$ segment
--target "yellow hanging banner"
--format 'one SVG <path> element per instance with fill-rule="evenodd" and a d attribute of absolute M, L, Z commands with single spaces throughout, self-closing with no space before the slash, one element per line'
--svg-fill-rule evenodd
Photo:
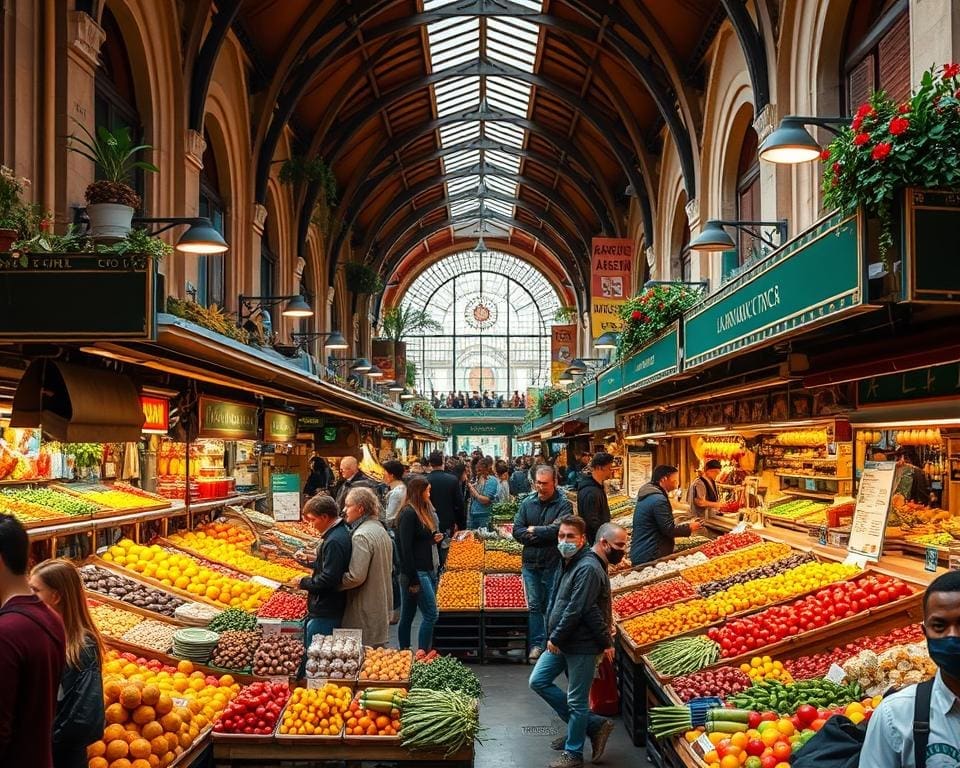
<path fill-rule="evenodd" d="M 623 324 L 619 316 L 619 309 L 629 297 L 632 285 L 632 272 L 634 257 L 634 243 L 632 239 L 609 238 L 592 238 L 591 267 L 591 331 L 594 339 L 607 332 L 619 332 Z"/>
<path fill-rule="evenodd" d="M 551 382 L 556 385 L 560 376 L 576 356 L 577 342 L 577 324 L 551 325 Z"/>

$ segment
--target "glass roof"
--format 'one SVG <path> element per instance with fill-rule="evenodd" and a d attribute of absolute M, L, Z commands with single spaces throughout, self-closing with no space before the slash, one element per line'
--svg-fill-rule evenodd
<path fill-rule="evenodd" d="M 481 118 L 446 125 L 439 130 L 440 148 L 462 147 L 443 157 L 444 174 L 459 174 L 447 183 L 447 196 L 457 201 L 450 204 L 450 214 L 453 219 L 464 217 L 468 228 L 457 227 L 458 231 L 476 234 L 494 230 L 483 225 L 488 211 L 508 219 L 513 218 L 515 205 L 508 201 L 516 198 L 520 157 L 518 152 L 526 143 L 526 129 L 496 118 Z M 537 24 L 512 16 L 449 17 L 426 26 L 431 70 L 436 73 L 472 63 L 487 62 L 530 73 L 534 70 L 539 32 Z M 516 118 L 527 118 L 532 86 L 507 75 L 464 75 L 433 85 L 437 117 L 493 112 Z M 454 4 L 458 0 L 424 0 L 424 11 L 430 11 Z M 519 5 L 535 11 L 543 11 L 543 0 L 514 0 Z"/>

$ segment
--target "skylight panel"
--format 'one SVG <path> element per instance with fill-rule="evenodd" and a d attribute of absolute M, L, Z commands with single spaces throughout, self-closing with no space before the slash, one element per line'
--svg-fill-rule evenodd
<path fill-rule="evenodd" d="M 461 169 L 470 167 L 476 164 L 480 161 L 480 152 L 476 150 L 453 153 L 444 159 L 444 168 L 449 173 Z"/>
<path fill-rule="evenodd" d="M 472 121 L 466 120 L 443 126 L 439 130 L 442 146 L 451 146 L 462 142 L 471 140 L 479 137 L 481 132 L 481 126 L 479 121 L 474 120 Z"/>
<path fill-rule="evenodd" d="M 447 185 L 448 192 L 451 196 L 470 189 L 476 189 L 479 183 L 480 177 L 475 175 L 450 180 Z"/>
<path fill-rule="evenodd" d="M 487 98 L 491 105 L 507 113 L 522 117 L 526 117 L 530 94 L 529 86 L 518 88 L 513 82 L 504 78 L 492 77 L 487 79 Z"/>
<path fill-rule="evenodd" d="M 523 143 L 524 133 L 523 129 L 510 123 L 490 121 L 485 123 L 486 131 L 488 135 L 505 144 L 513 147 L 520 148 Z"/>
<path fill-rule="evenodd" d="M 478 77 L 459 79 L 438 84 L 436 91 L 437 114 L 440 118 L 450 114 L 462 113 L 478 107 L 480 91 Z"/>
<path fill-rule="evenodd" d="M 516 191 L 516 183 L 506 181 L 503 177 L 497 176 L 488 176 L 484 178 L 488 186 L 488 187 L 503 194 L 513 197 Z"/>
<path fill-rule="evenodd" d="M 506 217 L 512 216 L 512 206 L 504 201 L 487 199 L 486 204 L 487 208 L 501 214 Z"/>
<path fill-rule="evenodd" d="M 508 170 L 512 173 L 519 173 L 520 163 L 520 156 L 508 154 L 499 150 L 488 150 L 486 153 L 487 160 L 495 166 Z"/>

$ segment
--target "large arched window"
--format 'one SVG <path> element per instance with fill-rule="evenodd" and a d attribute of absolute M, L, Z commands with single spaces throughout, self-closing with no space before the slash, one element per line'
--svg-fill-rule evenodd
<path fill-rule="evenodd" d="M 545 276 L 527 262 L 511 255 L 495 251 L 465 251 L 447 257 L 429 267 L 417 277 L 402 299 L 402 306 L 424 310 L 443 327 L 439 332 L 407 337 L 407 358 L 416 364 L 418 389 L 426 393 L 488 391 L 508 395 L 515 391 L 524 392 L 528 386 L 547 386 L 550 375 L 550 325 L 560 305 L 557 293 Z"/>
<path fill-rule="evenodd" d="M 223 235 L 225 230 L 225 209 L 221 192 L 220 182 L 211 136 L 205 130 L 204 137 L 206 146 L 202 158 L 203 167 L 201 171 L 198 212 L 199 216 L 209 218 L 214 228 Z M 205 306 L 216 304 L 221 307 L 225 307 L 225 259 L 223 254 L 198 256 L 198 302 Z"/>

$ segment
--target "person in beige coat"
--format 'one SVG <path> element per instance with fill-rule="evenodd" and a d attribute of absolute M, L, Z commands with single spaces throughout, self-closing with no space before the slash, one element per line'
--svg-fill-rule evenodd
<path fill-rule="evenodd" d="M 345 628 L 358 628 L 363 631 L 362 642 L 368 646 L 386 646 L 389 639 L 389 623 L 392 599 L 393 544 L 384 526 L 380 521 L 379 501 L 373 491 L 363 487 L 350 490 L 345 497 L 344 514 L 347 524 L 352 527 L 352 552 L 348 569 L 341 580 L 341 589 L 347 590 L 346 607 L 341 626 Z"/>

